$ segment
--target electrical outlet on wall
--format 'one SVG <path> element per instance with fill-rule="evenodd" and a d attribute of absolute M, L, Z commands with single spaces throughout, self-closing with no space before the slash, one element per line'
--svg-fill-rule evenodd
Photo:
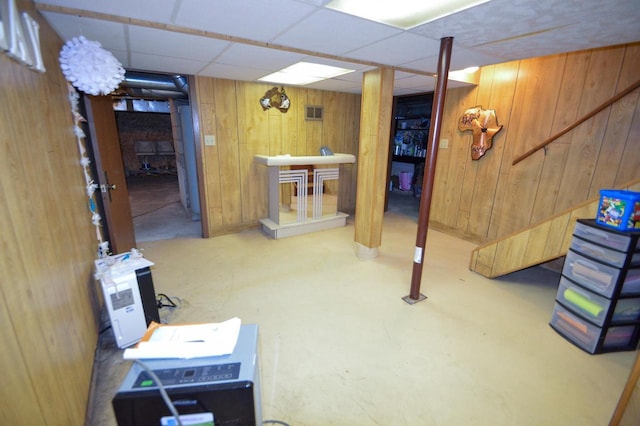
<path fill-rule="evenodd" d="M 439 144 L 439 148 L 442 149 L 447 149 L 449 147 L 449 143 L 448 139 L 440 139 Z"/>
<path fill-rule="evenodd" d="M 204 139 L 205 145 L 206 146 L 215 146 L 216 144 L 216 142 L 215 135 L 205 135 Z"/>

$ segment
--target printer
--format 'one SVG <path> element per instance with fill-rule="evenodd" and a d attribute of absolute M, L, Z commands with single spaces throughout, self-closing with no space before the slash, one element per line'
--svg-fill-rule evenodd
<path fill-rule="evenodd" d="M 258 326 L 254 324 L 242 324 L 240 328 L 236 344 L 231 354 L 220 356 L 183 359 L 144 359 L 141 364 L 134 362 L 112 401 L 114 412 L 119 426 L 171 426 L 178 425 L 160 392 L 160 386 L 166 393 L 184 425 L 247 426 L 258 426 L 262 424 L 260 377 L 258 354 Z M 159 385 L 148 370 L 152 371 L 159 381 Z"/>

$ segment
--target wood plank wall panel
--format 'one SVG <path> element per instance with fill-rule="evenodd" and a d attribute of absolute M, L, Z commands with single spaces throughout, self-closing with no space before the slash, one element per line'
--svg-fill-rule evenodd
<path fill-rule="evenodd" d="M 611 113 L 611 108 L 608 108 L 575 129 L 572 133 L 571 143 L 563 172 L 563 177 L 559 187 L 559 195 L 555 207 L 558 211 L 566 209 L 589 197 L 591 184 L 596 167 L 598 155 L 603 142 L 604 132 Z M 578 116 L 583 116 L 606 100 L 615 95 L 619 71 L 624 57 L 625 49 L 617 49 L 615 50 L 594 50 L 591 56 L 582 93 Z M 605 77 L 615 69 L 617 73 L 611 78 Z"/>
<path fill-rule="evenodd" d="M 443 120 L 441 124 L 441 139 L 446 139 L 450 141 L 448 149 L 439 149 L 437 163 L 434 177 L 435 187 L 432 196 L 430 219 L 430 223 L 437 223 L 448 229 L 456 229 L 457 219 L 461 213 L 459 209 L 462 183 L 465 175 L 465 169 L 469 164 L 464 159 L 468 154 L 462 137 L 458 137 L 459 133 L 457 126 L 458 121 L 451 119 Z M 448 91 L 446 95 L 445 113 L 449 107 L 454 111 L 466 110 L 465 106 L 475 102 L 475 89 L 464 88 Z"/>
<path fill-rule="evenodd" d="M 261 136 L 260 130 L 268 126 L 268 118 L 267 114 L 256 113 L 254 109 L 247 109 L 245 105 L 251 105 L 263 96 L 268 87 L 264 86 L 243 84 L 236 81 L 238 97 L 238 139 L 240 151 L 240 156 L 243 160 L 240 165 L 242 178 L 240 186 L 243 192 L 243 214 L 242 223 L 250 223 L 258 218 L 267 217 L 268 213 L 268 195 L 265 190 L 268 176 L 266 168 L 255 164 L 253 160 L 254 155 L 269 153 L 269 142 L 267 138 Z M 226 229 L 220 229 L 220 233 L 226 233 Z M 215 175 L 215 171 L 211 170 L 207 172 Z"/>
<path fill-rule="evenodd" d="M 514 166 L 512 160 L 557 132 L 640 78 L 640 43 L 606 48 L 505 63 L 483 68 L 479 85 L 474 88 L 450 89 L 447 94 L 441 137 L 449 139 L 449 148 L 439 152 L 429 226 L 475 241 L 485 242 L 494 240 L 534 224 L 587 200 L 604 187 L 620 187 L 640 177 L 640 94 L 638 89 L 618 104 L 608 108 L 550 145 Z M 477 105 L 496 110 L 498 121 L 505 127 L 494 139 L 494 147 L 482 158 L 475 162 L 470 158 L 471 134 L 457 130 L 458 120 L 464 111 Z"/>
<path fill-rule="evenodd" d="M 291 106 L 285 114 L 274 108 L 264 111 L 258 101 L 273 85 L 201 77 L 194 77 L 196 97 L 192 103 L 203 123 L 196 137 L 203 152 L 203 178 L 207 212 L 209 216 L 209 236 L 216 236 L 260 225 L 258 220 L 267 217 L 267 168 L 254 162 L 254 155 L 318 155 L 321 145 L 328 145 L 336 152 L 357 154 L 357 136 L 360 110 L 353 105 L 359 105 L 360 96 L 293 87 L 285 87 L 286 94 L 291 99 Z M 324 107 L 326 114 L 323 121 L 308 121 L 304 119 L 304 105 L 319 105 Z M 347 191 L 341 203 L 347 206 L 355 206 L 355 191 Z M 355 188 L 355 174 L 347 173 L 342 184 L 346 189 Z M 216 134 L 216 146 L 204 146 L 204 134 Z"/>
<path fill-rule="evenodd" d="M 492 186 L 483 181 L 483 174 L 486 174 L 485 170 L 490 172 L 491 168 L 479 168 L 479 164 L 475 161 L 468 164 L 465 170 L 463 183 L 463 188 L 460 199 L 460 213 L 457 219 L 457 226 L 466 230 L 475 228 L 482 225 L 481 218 L 474 217 L 477 211 L 487 207 L 486 203 L 482 201 L 478 204 L 478 197 L 474 206 L 474 197 L 477 191 L 483 192 L 490 189 Z M 479 84 L 478 88 L 474 93 L 475 99 L 470 107 L 489 104 L 489 99 L 491 91 L 494 68 L 488 68 L 485 74 L 481 76 L 480 83 L 484 80 L 484 84 Z M 470 146 L 473 140 L 471 132 L 465 132 L 469 146 Z M 464 151 L 458 151 L 459 162 L 465 154 L 469 155 L 469 153 Z M 456 129 L 459 122 L 459 116 L 456 125 Z M 491 204 L 491 199 L 486 201 Z M 496 171 L 499 169 L 492 169 Z"/>
<path fill-rule="evenodd" d="M 324 126 L 324 121 L 307 121 L 305 126 L 306 132 L 304 141 L 300 141 L 301 145 L 305 146 L 305 152 L 309 155 L 319 155 L 319 150 L 322 145 Z M 307 90 L 306 100 L 306 104 L 311 105 L 324 105 L 324 96 L 326 92 L 314 90 Z"/>
<path fill-rule="evenodd" d="M 623 184 L 632 179 L 630 178 L 618 182 L 615 176 L 609 170 L 617 170 L 624 160 L 624 153 L 635 159 L 637 169 L 640 156 L 640 135 L 633 136 L 629 135 L 636 111 L 639 107 L 640 90 L 636 90 L 612 106 L 610 115 L 600 152 L 590 191 L 590 196 L 597 196 L 600 188 L 614 187 L 616 183 Z M 627 47 L 617 87 L 616 93 L 624 90 L 638 80 L 638 69 L 640 69 L 640 45 Z"/>
<path fill-rule="evenodd" d="M 219 172 L 219 188 L 221 197 L 222 225 L 232 225 L 242 221 L 242 208 L 241 175 L 240 158 L 237 123 L 237 104 L 236 85 L 234 81 L 218 79 L 214 80 L 215 124 L 216 145 L 218 149 L 217 165 Z"/>
<path fill-rule="evenodd" d="M 550 134 L 555 134 L 573 123 L 578 117 L 578 109 L 581 97 L 581 91 L 591 55 L 591 51 L 579 53 L 566 58 L 565 66 L 561 78 L 561 82 Z M 565 164 L 571 144 L 571 134 L 563 136 L 547 147 L 548 151 L 553 150 L 553 155 L 545 155 L 541 172 L 539 188 L 557 188 L 561 182 Z M 533 224 L 548 217 L 549 207 L 555 205 L 558 198 L 558 190 L 540 192 L 534 203 L 531 219 Z"/>
<path fill-rule="evenodd" d="M 2 227 L 0 267 L 4 276 L 0 280 L 2 318 L 3 366 L 11 372 L 0 388 L 0 397 L 6 402 L 0 411 L 0 424 L 82 424 L 84 420 L 96 342 L 99 313 L 97 289 L 92 273 L 97 244 L 95 232 L 86 208 L 85 184 L 75 137 L 66 83 L 58 67 L 58 56 L 62 43 L 28 0 L 18 0 L 17 4 L 19 12 L 26 12 L 39 23 L 42 53 L 47 72 L 42 74 L 30 70 L 4 55 L 0 55 L 0 90 L 3 100 L 0 110 L 1 147 L 0 164 L 0 223 Z"/>
<path fill-rule="evenodd" d="M 634 115 L 631 123 L 631 127 L 628 134 L 624 151 L 615 179 L 615 185 L 616 187 L 622 183 L 631 180 L 638 168 L 638 158 L 640 158 L 640 136 L 640 100 L 636 104 Z"/>
<path fill-rule="evenodd" d="M 336 152 L 342 152 L 339 150 L 345 139 L 346 117 L 340 107 L 347 107 L 344 97 L 347 94 L 341 94 L 337 92 L 326 92 L 324 98 L 324 117 L 336 125 L 323 129 L 322 137 L 320 143 L 321 146 L 333 146 L 332 150 Z M 339 181 L 333 180 L 328 180 L 324 182 L 324 191 L 328 194 L 338 194 L 338 189 Z M 335 165 L 327 165 L 323 168 L 335 167 Z M 315 155 L 320 155 L 319 148 Z"/>
<path fill-rule="evenodd" d="M 482 167 L 478 167 L 475 187 L 470 207 L 470 220 L 465 231 L 473 235 L 483 235 L 487 233 L 495 204 L 494 200 L 495 188 L 500 177 L 500 172 L 504 158 L 505 144 L 496 143 L 491 149 L 496 151 L 494 155 L 488 156 L 484 159 L 487 163 Z M 511 94 L 512 90 L 503 90 L 497 91 L 491 90 L 493 80 L 500 77 L 496 75 L 497 67 L 488 67 L 487 72 L 483 70 L 479 88 L 487 90 L 479 90 L 476 103 L 486 108 L 491 104 L 491 109 L 495 109 L 498 123 L 502 125 L 504 121 L 509 121 L 509 108 L 513 101 Z M 510 74 L 517 71 L 517 63 L 511 63 L 511 68 L 506 67 L 501 70 Z M 503 132 L 508 133 L 509 129 L 504 127 L 499 134 Z M 467 137 L 471 139 L 470 132 L 466 132 Z M 499 111 L 504 111 L 507 115 L 503 116 Z M 474 163 L 479 165 L 479 161 Z"/>
<path fill-rule="evenodd" d="M 344 100 L 345 108 L 343 112 L 345 116 L 343 140 L 335 141 L 337 152 L 345 152 L 352 151 L 357 152 L 357 148 L 353 146 L 358 144 L 358 138 L 360 122 L 360 118 L 361 96 L 353 96 L 344 94 Z M 356 163 L 342 165 L 340 171 L 338 203 L 338 210 L 345 213 L 352 214 L 355 212 L 358 164 Z"/>
<path fill-rule="evenodd" d="M 561 80 L 553 77 L 561 74 L 564 63 L 564 56 L 552 56 L 533 61 L 526 61 L 519 69 L 519 75 L 524 75 L 524 80 L 519 78 L 516 87 L 516 96 L 511 121 L 515 123 L 517 130 L 515 134 L 511 133 L 514 148 L 514 152 L 522 152 L 529 149 L 540 141 L 544 140 L 550 133 Z M 544 159 L 543 155 L 529 157 L 527 166 L 510 168 L 507 180 L 507 193 L 503 203 L 500 207 L 498 234 L 503 234 L 513 230 L 525 227 L 531 222 L 531 214 L 537 196 L 542 196 L 543 192 L 539 191 L 539 185 Z"/>

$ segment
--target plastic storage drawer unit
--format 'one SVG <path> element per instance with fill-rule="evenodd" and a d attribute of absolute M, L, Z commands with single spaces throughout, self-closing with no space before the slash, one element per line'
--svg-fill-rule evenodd
<path fill-rule="evenodd" d="M 563 277 L 560 280 L 559 288 L 555 299 L 572 312 L 589 321 L 599 326 L 603 326 L 613 305 L 613 312 L 610 320 L 614 323 L 628 322 L 640 320 L 640 298 L 635 298 L 612 300 L 596 294 L 585 289 Z"/>
<path fill-rule="evenodd" d="M 594 219 L 578 219 L 575 224 L 572 241 L 565 258 L 556 298 L 556 302 L 550 326 L 573 344 L 592 354 L 596 353 L 633 350 L 637 349 L 640 338 L 640 231 L 623 231 L 601 225 Z"/>
<path fill-rule="evenodd" d="M 596 227 L 590 226 L 580 222 L 576 222 L 573 235 L 610 248 L 624 252 L 628 251 L 632 240 L 629 235 L 625 235 L 618 233 L 609 232 L 606 230 L 600 229 Z M 638 244 L 640 244 L 640 240 L 638 240 Z M 640 248 L 637 244 L 636 247 Z"/>
<path fill-rule="evenodd" d="M 640 269 L 629 269 L 626 274 L 621 290 L 621 295 L 640 294 Z"/>
<path fill-rule="evenodd" d="M 566 256 L 562 272 L 562 274 L 581 285 L 597 293 L 607 297 L 611 297 L 615 289 L 615 285 L 621 270 L 614 267 L 589 259 L 570 250 Z"/>
<path fill-rule="evenodd" d="M 595 324 L 595 325 L 602 326 L 606 318 L 611 302 L 611 300 L 584 289 L 562 276 L 558 290 L 556 300 L 575 313 Z"/>
<path fill-rule="evenodd" d="M 600 245 L 575 237 L 572 240 L 570 248 L 579 253 L 591 257 L 618 268 L 624 266 L 627 257 L 626 253 L 604 247 Z"/>
<path fill-rule="evenodd" d="M 579 317 L 568 310 L 556 302 L 550 326 L 560 334 L 579 347 L 587 352 L 592 354 L 598 352 L 618 350 L 630 350 L 634 349 L 633 344 L 636 330 L 636 326 L 615 326 L 607 328 L 600 328 Z"/>

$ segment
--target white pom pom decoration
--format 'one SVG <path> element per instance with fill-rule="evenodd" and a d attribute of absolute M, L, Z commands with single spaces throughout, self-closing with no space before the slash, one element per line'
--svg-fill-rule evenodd
<path fill-rule="evenodd" d="M 109 52 L 103 49 L 99 42 L 91 41 L 81 36 L 68 41 L 63 47 L 60 53 L 60 61 L 62 71 L 68 81 L 79 90 L 92 95 L 106 95 L 115 90 L 124 78 L 125 71 L 119 61 Z"/>

